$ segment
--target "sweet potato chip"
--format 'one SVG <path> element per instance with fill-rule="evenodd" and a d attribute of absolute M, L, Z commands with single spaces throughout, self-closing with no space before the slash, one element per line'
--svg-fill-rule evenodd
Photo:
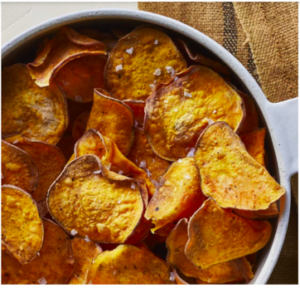
<path fill-rule="evenodd" d="M 138 181 L 142 181 L 146 184 L 149 194 L 153 195 L 155 191 L 155 186 L 150 180 L 145 171 L 139 168 L 122 154 L 115 143 L 107 137 L 101 135 L 98 131 L 90 128 L 76 144 L 75 149 L 75 157 L 77 157 L 88 154 L 92 154 L 97 156 L 102 162 L 105 166 L 109 167 L 111 171 L 128 176 L 137 180 Z"/>
<path fill-rule="evenodd" d="M 61 87 L 65 94 L 67 98 L 77 102 L 89 102 L 93 101 L 93 92 L 95 87 L 100 88 L 104 88 L 105 83 L 104 76 L 104 69 L 107 61 L 107 57 L 103 55 L 88 55 L 73 60 L 69 62 L 60 69 L 55 75 L 53 80 Z"/>
<path fill-rule="evenodd" d="M 182 48 L 190 59 L 195 62 L 202 65 L 209 67 L 217 72 L 218 72 L 226 76 L 230 76 L 230 72 L 226 66 L 218 62 L 199 53 L 197 53 L 191 49 L 190 48 L 182 39 L 177 39 L 177 41 L 176 41 L 180 48 Z"/>
<path fill-rule="evenodd" d="M 81 57 L 91 55 L 106 55 L 106 48 L 103 43 L 78 33 L 72 29 L 65 27 L 63 27 L 46 45 L 33 62 L 28 64 L 27 66 L 30 71 L 31 78 L 36 80 L 35 83 L 40 87 L 48 86 L 56 73 L 66 64 L 72 60 Z"/>
<path fill-rule="evenodd" d="M 31 157 L 24 151 L 7 142 L 2 140 L 1 153 L 1 162 L 2 184 L 8 184 L 16 186 L 28 192 L 32 192 L 38 184 L 38 169 L 36 165 L 33 161 Z"/>
<path fill-rule="evenodd" d="M 254 100 L 248 95 L 238 90 L 234 87 L 237 91 L 244 102 L 246 114 L 246 116 L 239 131 L 239 134 L 242 134 L 251 132 L 258 129 L 259 127 L 259 115 Z"/>
<path fill-rule="evenodd" d="M 68 281 L 73 271 L 74 265 L 73 266 L 74 260 L 71 246 L 71 242 L 67 234 L 59 226 L 48 220 L 43 220 L 44 230 L 44 242 L 38 256 L 28 264 L 21 265 L 16 259 L 6 253 L 2 253 L 2 284 L 66 284 Z"/>
<path fill-rule="evenodd" d="M 127 104 L 132 110 L 134 114 L 135 122 L 135 127 L 143 128 L 144 120 L 145 112 L 144 114 L 145 102 L 141 100 L 124 100 L 123 102 Z"/>
<path fill-rule="evenodd" d="M 145 170 L 147 174 L 153 181 L 157 186 L 161 178 L 164 174 L 170 165 L 170 162 L 160 158 L 154 153 L 147 139 L 143 130 L 136 128 L 135 133 L 133 144 L 129 154 L 128 154 L 127 158 L 140 167 Z"/>
<path fill-rule="evenodd" d="M 86 128 L 90 113 L 90 111 L 87 111 L 78 116 L 78 117 L 75 121 L 73 125 L 72 135 L 75 142 L 77 142 L 83 135 L 86 130 Z"/>
<path fill-rule="evenodd" d="M 195 155 L 195 161 L 200 171 L 202 192 L 207 196 L 214 198 L 218 205 L 224 208 L 235 208 L 245 210 L 263 210 L 268 208 L 270 204 L 278 200 L 285 193 L 285 189 L 276 182 L 271 176 L 268 171 L 249 155 L 240 139 L 225 122 L 216 122 L 208 127 L 200 136 Z"/>
<path fill-rule="evenodd" d="M 168 84 L 161 84 L 156 88 L 146 102 L 145 113 L 145 133 L 154 152 L 163 159 L 171 161 L 175 161 L 179 158 L 183 158 L 190 155 L 194 148 L 201 132 L 213 121 L 226 121 L 234 131 L 237 131 L 244 117 L 243 102 L 238 93 L 225 82 L 222 77 L 212 70 L 203 66 L 191 66 L 185 71 L 177 75 L 178 79 L 173 81 Z"/>
<path fill-rule="evenodd" d="M 38 87 L 31 78 L 28 70 L 24 64 L 15 64 L 11 66 L 4 68 L 2 72 L 2 137 L 7 137 L 19 134 L 34 140 L 38 140 L 55 145 L 62 136 L 68 125 L 68 118 L 65 98 L 61 90 L 54 84 L 45 88 Z"/>
<path fill-rule="evenodd" d="M 102 251 L 101 247 L 97 244 L 93 242 L 87 242 L 83 239 L 78 238 L 74 238 L 73 240 L 72 238 L 72 248 L 74 256 L 74 269 L 73 274 L 69 283 L 70 284 L 74 285 L 75 284 L 85 284 L 86 280 L 87 272 L 90 265 L 93 260 L 98 254 L 102 252 Z"/>
<path fill-rule="evenodd" d="M 108 91 L 112 93 L 113 97 L 122 100 L 126 99 L 139 100 L 146 100 L 155 84 L 168 82 L 177 73 L 186 69 L 186 63 L 183 57 L 169 37 L 160 30 L 149 27 L 139 27 L 119 40 L 117 45 L 111 52 L 106 68 L 106 73 L 107 87 Z"/>
<path fill-rule="evenodd" d="M 265 153 L 264 145 L 265 141 L 265 136 L 266 132 L 265 128 L 261 128 L 263 129 L 256 130 L 252 132 L 245 134 L 241 135 L 240 137 L 244 144 L 249 154 L 258 162 L 263 166 L 265 167 L 265 159 L 264 161 Z"/>
<path fill-rule="evenodd" d="M 2 243 L 6 248 L 20 263 L 24 264 L 29 262 L 34 258 L 41 248 L 42 246 L 44 234 L 43 224 L 38 212 L 38 210 L 35 202 L 28 193 L 21 189 L 11 185 L 2 185 L 1 202 L 1 212 L 2 216 L 1 227 L 1 236 Z"/>
<path fill-rule="evenodd" d="M 106 251 L 98 255 L 94 260 L 89 269 L 86 283 L 89 284 L 169 284 L 170 273 L 168 264 L 163 260 L 157 257 L 144 247 L 139 248 L 131 245 L 119 245 L 117 248 L 111 251 Z"/>
<path fill-rule="evenodd" d="M 218 284 L 231 282 L 236 281 L 240 281 L 248 278 L 247 275 L 244 275 L 244 268 L 248 268 L 248 273 L 253 279 L 253 276 L 250 265 L 246 263 L 246 266 L 244 267 L 244 261 L 248 261 L 245 259 L 236 259 L 226 262 L 215 265 L 205 269 L 201 269 L 193 265 L 191 261 L 187 258 L 184 252 L 185 247 L 188 240 L 187 227 L 188 229 L 188 223 L 187 219 L 181 219 L 173 230 L 167 238 L 166 243 L 168 250 L 167 262 L 182 272 L 185 276 L 189 277 L 198 278 L 205 282 Z"/>
<path fill-rule="evenodd" d="M 91 128 L 98 130 L 102 134 L 107 137 L 113 140 L 117 145 L 122 154 L 126 156 L 129 152 L 134 138 L 134 118 L 132 110 L 128 106 L 122 102 L 116 99 L 112 98 L 108 96 L 107 92 L 101 89 L 94 89 L 94 101 L 90 115 L 87 125 L 87 130 Z"/>
<path fill-rule="evenodd" d="M 145 214 L 146 219 L 152 219 L 152 223 L 156 226 L 151 231 L 153 232 L 162 227 L 170 223 L 185 217 L 190 217 L 202 205 L 204 198 L 200 188 L 200 182 L 199 171 L 195 163 L 194 158 L 188 157 L 180 160 L 179 162 L 174 162 L 163 177 L 161 181 L 161 187 L 157 189 L 149 204 Z"/>
<path fill-rule="evenodd" d="M 77 236 L 83 238 L 87 237 L 95 242 L 122 243 L 131 235 L 140 221 L 144 208 L 144 206 L 139 187 L 136 182 L 129 178 L 123 176 L 123 179 L 118 181 L 105 178 L 102 173 L 103 169 L 100 160 L 95 155 L 83 155 L 68 164 L 49 190 L 48 195 L 48 207 L 51 214 L 64 229 L 70 233 L 75 230 Z"/>
<path fill-rule="evenodd" d="M 185 253 L 188 258 L 193 264 L 201 269 L 206 269 L 216 264 L 221 263 L 242 257 L 256 252 L 265 246 L 270 238 L 272 227 L 270 223 L 266 221 L 253 221 L 242 218 L 234 214 L 228 210 L 224 210 L 217 205 L 214 200 L 210 198 L 204 202 L 202 206 L 190 219 L 188 227 L 188 233 L 189 239 L 185 248 Z"/>

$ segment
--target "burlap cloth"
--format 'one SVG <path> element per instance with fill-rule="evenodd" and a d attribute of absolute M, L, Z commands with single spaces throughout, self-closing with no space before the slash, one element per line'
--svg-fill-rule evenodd
<path fill-rule="evenodd" d="M 293 98 L 298 96 L 298 3 L 282 2 L 249 3 L 245 2 L 234 3 L 228 2 L 212 2 L 208 3 L 202 2 L 140 2 L 138 5 L 139 9 L 163 15 L 178 20 L 195 28 L 215 40 L 230 52 L 245 66 L 261 87 L 268 99 L 272 102 L 278 102 Z M 269 280 L 268 284 L 298 284 L 298 174 L 292 180 L 292 189 L 294 197 L 292 203 L 290 221 L 286 239 L 278 262 Z"/>

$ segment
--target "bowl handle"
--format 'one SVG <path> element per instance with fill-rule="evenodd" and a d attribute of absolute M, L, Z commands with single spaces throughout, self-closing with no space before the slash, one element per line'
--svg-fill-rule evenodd
<path fill-rule="evenodd" d="M 298 171 L 298 97 L 293 99 L 277 103 L 269 103 L 268 108 L 268 114 L 269 126 L 272 133 L 275 137 L 276 143 L 282 157 L 281 161 L 284 167 L 286 175 L 289 178 Z"/>

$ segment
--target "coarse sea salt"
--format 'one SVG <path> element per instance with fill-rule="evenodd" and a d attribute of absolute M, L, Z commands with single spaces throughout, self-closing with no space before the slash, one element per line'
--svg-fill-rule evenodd
<path fill-rule="evenodd" d="M 176 80 L 174 81 L 178 80 L 178 76 L 175 76 L 174 80 Z"/>
<path fill-rule="evenodd" d="M 214 122 L 212 119 L 208 118 L 207 117 L 207 121 L 209 125 L 213 124 Z"/>
<path fill-rule="evenodd" d="M 128 49 L 126 49 L 126 53 L 130 54 L 131 56 L 133 54 L 134 48 L 132 47 Z"/>
<path fill-rule="evenodd" d="M 78 233 L 75 229 L 72 229 L 70 233 L 73 237 L 74 236 Z"/>
<path fill-rule="evenodd" d="M 177 159 L 179 160 L 176 162 L 181 163 L 183 162 L 182 159 Z"/>
<path fill-rule="evenodd" d="M 148 86 L 152 89 L 154 89 L 155 85 L 153 84 L 151 84 Z"/>
<path fill-rule="evenodd" d="M 169 66 L 164 67 L 166 68 L 167 72 L 167 73 L 171 74 L 172 78 L 175 74 L 175 71 L 173 67 Z"/>
<path fill-rule="evenodd" d="M 118 174 L 122 175 L 124 173 L 122 172 L 124 171 L 120 170 L 119 169 Z"/>
<path fill-rule="evenodd" d="M 153 75 L 157 76 L 161 75 L 161 69 L 157 68 L 153 74 Z"/>
<path fill-rule="evenodd" d="M 45 278 L 44 277 L 40 277 L 42 278 L 38 279 L 38 283 L 42 285 L 48 284 L 47 283 L 47 282 Z"/>
<path fill-rule="evenodd" d="M 119 200 L 118 199 L 117 204 L 121 204 L 122 202 L 123 201 Z"/>
<path fill-rule="evenodd" d="M 213 110 L 213 114 L 216 114 L 217 112 L 217 110 Z"/>
<path fill-rule="evenodd" d="M 101 170 L 96 170 L 98 171 L 94 171 L 93 174 L 101 174 Z"/>
<path fill-rule="evenodd" d="M 154 45 L 157 45 L 158 44 L 158 40 L 157 39 L 154 41 Z"/>
<path fill-rule="evenodd" d="M 133 189 L 135 189 L 135 184 L 133 182 L 131 185 L 132 190 Z"/>
<path fill-rule="evenodd" d="M 169 280 L 171 281 L 175 281 L 175 276 L 174 272 L 170 272 L 170 275 Z"/>
<path fill-rule="evenodd" d="M 123 69 L 123 67 L 121 63 L 119 66 L 118 64 L 115 68 L 115 69 L 117 72 Z"/>
<path fill-rule="evenodd" d="M 184 91 L 184 96 L 187 97 L 191 98 L 192 97 L 191 93 Z"/>
<path fill-rule="evenodd" d="M 195 152 L 195 148 L 191 148 L 188 153 L 186 157 L 193 157 Z"/>
<path fill-rule="evenodd" d="M 142 160 L 140 163 L 139 167 L 144 168 L 146 168 L 146 164 L 145 160 Z"/>
<path fill-rule="evenodd" d="M 191 179 L 190 175 L 185 175 L 186 180 L 187 179 Z"/>
<path fill-rule="evenodd" d="M 90 242 L 90 240 L 88 236 L 89 235 L 86 235 L 84 240 L 86 241 L 84 242 Z"/>
<path fill-rule="evenodd" d="M 175 107 L 174 112 L 178 112 L 178 108 L 177 110 Z"/>
<path fill-rule="evenodd" d="M 168 103 L 168 100 L 164 100 L 164 103 Z"/>
<path fill-rule="evenodd" d="M 16 140 L 12 143 L 15 144 L 19 143 L 18 142 L 18 140 Z"/>
<path fill-rule="evenodd" d="M 82 102 L 82 97 L 80 95 L 76 95 L 75 97 L 75 101 L 78 102 Z"/>

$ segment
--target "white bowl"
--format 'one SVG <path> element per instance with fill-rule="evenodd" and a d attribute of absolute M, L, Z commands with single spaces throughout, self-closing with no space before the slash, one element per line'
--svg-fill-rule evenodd
<path fill-rule="evenodd" d="M 108 28 L 112 26 L 126 26 L 133 27 L 146 23 L 154 24 L 161 27 L 168 33 L 175 34 L 191 41 L 195 45 L 209 53 L 215 58 L 227 65 L 234 75 L 234 82 L 242 90 L 253 97 L 261 113 L 263 124 L 267 129 L 267 145 L 270 162 L 271 172 L 280 184 L 285 187 L 287 194 L 280 200 L 280 214 L 278 218 L 271 221 L 273 228 L 272 237 L 260 256 L 255 276 L 249 284 L 266 284 L 278 259 L 285 237 L 288 226 L 291 199 L 290 182 L 290 177 L 298 171 L 298 98 L 275 104 L 268 101 L 257 83 L 237 59 L 221 46 L 202 33 L 182 23 L 166 17 L 151 13 L 131 10 L 106 9 L 108 10 L 95 10 L 76 13 L 60 17 L 41 24 L 27 31 L 6 44 L 2 49 L 2 65 L 6 66 L 18 62 L 28 62 L 34 59 L 33 53 L 42 37 L 53 34 L 62 26 L 67 25 L 73 28 Z"/>

